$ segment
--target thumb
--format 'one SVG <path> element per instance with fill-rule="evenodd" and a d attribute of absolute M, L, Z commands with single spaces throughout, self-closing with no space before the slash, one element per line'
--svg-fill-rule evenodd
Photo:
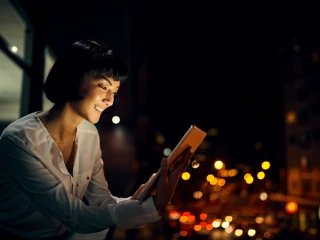
<path fill-rule="evenodd" d="M 149 183 L 156 175 L 156 173 L 153 173 L 150 177 L 147 183 Z"/>

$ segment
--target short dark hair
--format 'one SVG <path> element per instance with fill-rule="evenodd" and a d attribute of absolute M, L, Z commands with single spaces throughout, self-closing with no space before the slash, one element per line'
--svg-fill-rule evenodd
<path fill-rule="evenodd" d="M 47 77 L 44 85 L 44 89 L 46 96 L 49 100 L 57 105 L 62 105 L 67 102 L 81 100 L 82 98 L 79 94 L 79 86 L 85 74 L 90 73 L 94 75 L 104 74 L 108 77 L 113 79 L 113 80 L 122 82 L 128 78 L 128 69 L 126 65 L 119 56 L 115 54 L 113 50 L 95 40 L 81 40 L 73 43 L 69 49 L 67 49 L 64 56 L 57 59 Z"/>

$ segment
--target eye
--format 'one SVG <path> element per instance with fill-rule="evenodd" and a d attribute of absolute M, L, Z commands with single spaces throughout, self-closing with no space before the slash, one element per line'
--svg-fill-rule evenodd
<path fill-rule="evenodd" d="M 107 90 L 107 87 L 103 85 L 97 85 L 104 90 Z"/>

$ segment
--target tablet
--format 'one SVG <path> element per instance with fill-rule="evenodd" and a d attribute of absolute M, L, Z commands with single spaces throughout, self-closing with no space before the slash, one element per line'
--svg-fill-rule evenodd
<path fill-rule="evenodd" d="M 207 133 L 196 126 L 195 125 L 191 125 L 174 149 L 171 153 L 167 158 L 169 171 L 173 171 L 174 167 L 179 165 L 179 162 L 176 161 L 177 159 L 189 145 L 191 148 L 190 153 L 194 153 L 199 146 L 207 135 Z M 153 190 L 155 189 L 157 180 L 159 177 L 160 173 L 160 169 L 159 169 L 156 174 L 156 175 L 148 185 L 144 191 L 142 193 L 138 199 L 140 201 L 142 201 L 149 197 Z"/>

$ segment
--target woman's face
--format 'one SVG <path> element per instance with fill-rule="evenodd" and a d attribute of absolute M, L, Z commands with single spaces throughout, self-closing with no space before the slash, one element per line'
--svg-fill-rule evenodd
<path fill-rule="evenodd" d="M 94 124 L 98 122 L 100 118 L 102 112 L 107 108 L 113 105 L 114 101 L 114 97 L 117 93 L 119 89 L 120 85 L 120 81 L 115 81 L 111 78 L 109 78 L 104 74 L 94 76 L 91 74 L 86 74 L 84 77 L 79 89 L 79 94 L 84 98 L 80 101 L 72 102 L 71 104 L 75 111 L 83 118 Z"/>

